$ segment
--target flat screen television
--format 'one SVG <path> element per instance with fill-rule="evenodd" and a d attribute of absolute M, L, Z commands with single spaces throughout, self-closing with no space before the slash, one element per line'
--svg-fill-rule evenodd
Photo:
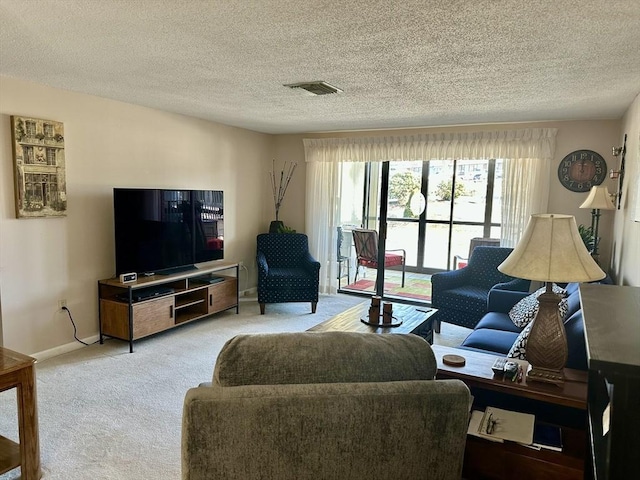
<path fill-rule="evenodd" d="M 161 274 L 169 274 L 194 269 L 196 263 L 222 259 L 224 255 L 223 240 L 224 236 L 223 191 L 215 190 L 183 190 L 128 188 L 113 188 L 115 238 L 116 276 L 124 273 L 135 272 L 140 275 Z"/>

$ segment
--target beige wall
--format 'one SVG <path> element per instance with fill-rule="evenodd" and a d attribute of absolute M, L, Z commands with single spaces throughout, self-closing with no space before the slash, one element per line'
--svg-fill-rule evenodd
<path fill-rule="evenodd" d="M 640 198 L 640 136 L 640 95 L 638 95 L 623 118 L 621 131 L 614 146 L 622 146 L 624 134 L 627 134 L 627 151 L 625 163 L 625 171 L 622 192 L 623 192 L 621 209 L 616 212 L 614 228 L 613 269 L 617 272 L 616 281 L 620 285 L 640 286 Z M 620 159 L 612 165 L 619 169 L 620 165 Z"/>
<path fill-rule="evenodd" d="M 73 330 L 68 317 L 57 309 L 59 299 L 67 299 L 81 339 L 98 334 L 97 303 L 97 280 L 115 274 L 112 193 L 113 186 L 209 189 L 223 189 L 225 194 L 225 260 L 245 262 L 249 270 L 249 286 L 255 286 L 255 236 L 268 228 L 268 221 L 273 215 L 263 200 L 267 197 L 267 174 L 273 154 L 273 136 L 267 135 L 96 97 L 51 88 L 0 76 L 0 267 L 1 345 L 30 355 L 73 343 Z M 62 121 L 65 131 L 68 207 L 67 218 L 15 219 L 10 127 L 10 114 Z M 241 288 L 247 287 L 247 272 L 241 272 Z"/>
<path fill-rule="evenodd" d="M 420 132 L 459 131 L 538 127 L 558 128 L 556 155 L 550 177 L 549 212 L 575 214 L 578 223 L 590 224 L 590 212 L 577 208 L 587 195 L 565 190 L 557 180 L 556 167 L 564 155 L 576 149 L 592 149 L 604 156 L 610 168 L 617 163 L 610 154 L 612 145 L 620 145 L 623 132 L 629 133 L 624 209 L 603 213 L 600 226 L 602 263 L 608 266 L 613 246 L 611 273 L 621 285 L 640 285 L 639 223 L 633 222 L 633 206 L 637 197 L 640 100 L 636 99 L 622 121 L 617 120 L 498 125 L 483 125 L 460 127 L 272 136 L 91 96 L 64 91 L 0 76 L 0 311 L 0 344 L 28 354 L 51 351 L 73 345 L 72 328 L 67 316 L 57 309 L 58 299 L 66 298 L 82 339 L 97 335 L 97 280 L 114 275 L 112 188 L 116 186 L 183 188 L 217 188 L 225 190 L 225 256 L 227 260 L 244 262 L 250 271 L 241 273 L 241 289 L 255 287 L 255 235 L 266 230 L 275 213 L 267 173 L 271 168 L 271 160 L 298 162 L 298 167 L 281 208 L 280 219 L 299 231 L 305 231 L 305 165 L 302 141 L 304 137 L 391 135 Z M 67 166 L 68 214 L 66 218 L 16 220 L 14 213 L 13 173 L 9 115 L 22 115 L 64 122 Z M 615 183 L 607 179 L 607 185 L 612 192 L 616 190 Z"/>
<path fill-rule="evenodd" d="M 574 215 L 578 224 L 591 225 L 590 210 L 580 209 L 579 205 L 586 199 L 588 193 L 578 193 L 567 190 L 560 184 L 557 174 L 557 168 L 562 158 L 572 151 L 580 149 L 591 149 L 601 154 L 609 167 L 615 166 L 615 159 L 611 154 L 611 147 L 619 143 L 621 124 L 620 120 L 596 120 L 588 121 L 544 122 L 525 124 L 500 124 L 451 127 L 439 127 L 419 129 L 374 131 L 340 132 L 300 135 L 279 135 L 276 139 L 276 152 L 283 160 L 304 159 L 303 138 L 362 136 L 407 135 L 419 133 L 435 133 L 455 131 L 477 131 L 531 128 L 558 128 L 555 156 L 549 178 L 550 190 L 548 212 Z M 600 219 L 599 234 L 602 238 L 600 246 L 600 262 L 604 269 L 615 276 L 616 271 L 609 269 L 613 236 L 613 222 L 619 212 L 603 211 Z M 302 208 L 305 200 L 303 187 L 293 191 L 287 200 L 289 208 Z M 300 229 L 304 229 L 304 218 L 299 211 L 295 212 L 288 210 L 284 220 L 294 222 Z M 615 182 L 607 177 L 604 183 L 612 193 L 616 190 Z M 301 175 L 305 171 L 300 169 Z"/>

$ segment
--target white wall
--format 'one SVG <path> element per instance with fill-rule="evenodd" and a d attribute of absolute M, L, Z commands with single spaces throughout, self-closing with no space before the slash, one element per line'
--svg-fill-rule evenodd
<path fill-rule="evenodd" d="M 558 128 L 556 155 L 550 177 L 549 212 L 575 214 L 578 223 L 590 224 L 590 212 L 578 208 L 586 196 L 563 189 L 557 179 L 556 168 L 563 156 L 576 149 L 591 149 L 601 154 L 611 168 L 617 163 L 610 154 L 612 145 L 621 145 L 622 133 L 629 134 L 623 210 L 603 213 L 600 226 L 602 264 L 606 266 L 612 257 L 610 272 L 619 284 L 640 286 L 640 224 L 633 221 L 633 206 L 638 193 L 639 159 L 640 99 L 636 99 L 622 121 L 615 120 L 496 125 L 272 136 L 91 96 L 69 92 L 0 76 L 0 344 L 27 354 L 42 352 L 72 343 L 72 328 L 67 316 L 57 310 L 58 299 L 66 298 L 82 339 L 97 335 L 97 280 L 114 275 L 112 192 L 114 186 L 205 188 L 223 189 L 225 193 L 225 256 L 227 260 L 244 261 L 250 273 L 241 273 L 241 289 L 255 287 L 255 235 L 266 230 L 275 213 L 267 175 L 274 157 L 278 162 L 297 161 L 299 165 L 285 198 L 280 217 L 288 225 L 300 231 L 305 229 L 305 166 L 302 141 L 303 137 L 408 134 L 419 132 L 459 131 L 538 127 Z M 16 220 L 14 212 L 13 164 L 11 150 L 10 115 L 22 115 L 64 122 L 67 169 L 68 214 L 66 218 Z M 606 179 L 610 191 L 616 191 L 615 182 Z"/>
<path fill-rule="evenodd" d="M 627 134 L 627 147 L 621 209 L 616 212 L 614 231 L 615 242 L 613 248 L 613 268 L 616 273 L 617 284 L 622 285 L 640 286 L 640 210 L 640 202 L 639 198 L 640 194 L 640 95 L 638 95 L 624 116 L 620 134 L 614 146 L 623 146 L 624 134 Z M 614 166 L 619 170 L 621 159 Z"/>
<path fill-rule="evenodd" d="M 98 334 L 97 303 L 97 281 L 115 274 L 112 193 L 113 186 L 208 189 L 222 189 L 225 194 L 225 261 L 244 261 L 251 273 L 247 283 L 247 273 L 241 272 L 241 289 L 255 284 L 255 236 L 266 229 L 272 214 L 263 199 L 268 197 L 266 176 L 273 154 L 272 136 L 87 95 L 55 89 L 6 77 L 0 77 L 0 281 L 1 331 L 0 344 L 29 355 L 73 343 L 73 331 L 66 313 L 58 311 L 58 299 L 67 299 L 81 339 Z M 64 122 L 68 209 L 66 218 L 16 219 L 14 209 L 13 165 L 10 129 L 10 115 L 21 115 Z"/>

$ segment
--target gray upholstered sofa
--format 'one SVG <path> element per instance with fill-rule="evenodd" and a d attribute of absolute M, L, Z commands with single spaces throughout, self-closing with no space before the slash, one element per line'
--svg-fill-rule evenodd
<path fill-rule="evenodd" d="M 332 332 L 237 335 L 224 346 L 216 362 L 212 384 L 189 389 L 184 402 L 182 441 L 183 480 L 225 479 L 276 479 L 280 480 L 321 479 L 457 479 L 461 477 L 470 399 L 468 388 L 458 380 L 433 380 L 437 369 L 433 352 L 427 342 L 415 335 Z"/>

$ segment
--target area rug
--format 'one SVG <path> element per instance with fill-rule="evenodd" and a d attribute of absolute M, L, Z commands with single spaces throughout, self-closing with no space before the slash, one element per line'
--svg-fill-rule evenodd
<path fill-rule="evenodd" d="M 431 298 L 431 282 L 427 279 L 406 279 L 404 289 L 400 283 L 392 282 L 384 282 L 384 291 L 386 294 L 429 301 Z M 361 279 L 356 282 L 343 288 L 352 290 L 373 292 L 375 288 L 375 280 Z"/>

